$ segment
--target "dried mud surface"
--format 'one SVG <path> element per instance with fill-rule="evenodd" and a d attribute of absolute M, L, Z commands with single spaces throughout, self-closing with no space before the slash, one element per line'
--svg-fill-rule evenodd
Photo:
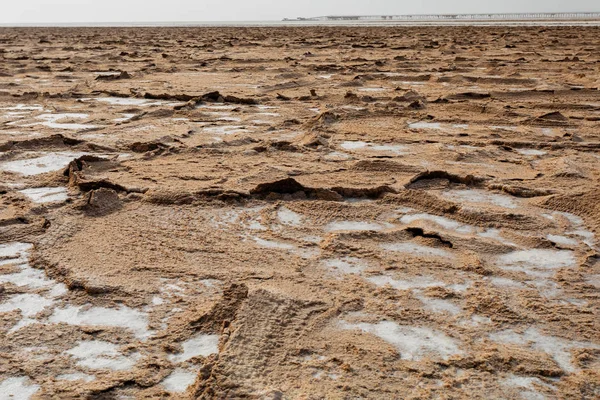
<path fill-rule="evenodd" d="M 74 398 L 437 399 L 592 399 L 600 397 L 600 265 L 596 237 L 600 229 L 600 30 L 596 28 L 311 28 L 266 29 L 0 29 L 0 397 L 24 399 Z"/>

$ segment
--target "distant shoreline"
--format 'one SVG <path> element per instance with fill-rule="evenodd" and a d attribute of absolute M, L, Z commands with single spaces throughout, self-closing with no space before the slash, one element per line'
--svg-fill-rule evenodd
<path fill-rule="evenodd" d="M 588 20 L 523 20 L 440 20 L 436 21 L 426 20 L 415 20 L 411 21 L 395 20 L 338 20 L 334 21 L 308 20 L 262 21 L 225 21 L 203 22 L 104 22 L 92 23 L 88 22 L 66 23 L 0 23 L 0 28 L 100 28 L 104 27 L 119 28 L 184 27 L 317 27 L 321 26 L 328 27 L 402 27 L 439 26 L 600 26 L 600 19 Z"/>

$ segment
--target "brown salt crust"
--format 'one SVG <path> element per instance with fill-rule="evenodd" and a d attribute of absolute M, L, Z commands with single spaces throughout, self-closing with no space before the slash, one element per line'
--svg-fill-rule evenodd
<path fill-rule="evenodd" d="M 2 28 L 0 37 L 0 250 L 0 308 L 1 384 L 12 377 L 40 386 L 32 398 L 374 398 L 517 398 L 522 395 L 551 398 L 596 398 L 600 392 L 599 257 L 595 236 L 600 230 L 597 114 L 600 109 L 598 28 L 592 27 L 511 27 L 116 28 Z M 32 159 L 79 153 L 47 172 L 25 176 L 12 167 L 46 168 Z M 68 200 L 37 204 L 27 189 L 67 188 Z M 111 350 L 86 363 L 74 350 L 88 342 Z M 44 114 L 75 114 L 44 125 Z M 189 381 L 175 393 L 169 383 L 184 376 Z M 93 381 L 61 379 L 79 373 L 95 376 Z M 15 242 L 31 243 L 34 247 L 14 255 Z M 110 360 L 123 370 L 99 367 Z"/>

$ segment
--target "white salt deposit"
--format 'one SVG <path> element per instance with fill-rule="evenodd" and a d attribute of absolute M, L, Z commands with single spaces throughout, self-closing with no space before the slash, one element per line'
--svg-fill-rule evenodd
<path fill-rule="evenodd" d="M 8 312 L 18 310 L 20 310 L 22 316 L 25 318 L 33 317 L 54 303 L 52 300 L 41 296 L 37 294 L 31 294 L 28 293 L 24 294 L 20 294 L 13 296 L 0 305 L 0 312 Z"/>
<path fill-rule="evenodd" d="M 470 225 L 463 224 L 451 219 L 425 213 L 416 214 L 405 215 L 399 220 L 403 224 L 410 224 L 416 221 L 425 221 L 432 222 L 447 230 L 451 230 L 455 231 L 459 233 L 472 233 L 476 228 Z"/>
<path fill-rule="evenodd" d="M 297 213 L 292 211 L 285 207 L 280 207 L 277 212 L 277 216 L 279 220 L 282 224 L 294 226 L 299 226 L 302 222 L 302 216 Z"/>
<path fill-rule="evenodd" d="M 273 241 L 265 240 L 258 237 L 253 237 L 254 241 L 260 246 L 265 248 L 276 249 L 289 250 L 293 250 L 297 247 L 291 244 Z"/>
<path fill-rule="evenodd" d="M 100 97 L 93 100 L 106 103 L 113 105 L 128 106 L 146 106 L 159 105 L 165 102 L 160 101 L 136 98 L 107 97 Z"/>
<path fill-rule="evenodd" d="M 547 239 L 555 243 L 560 245 L 573 246 L 577 245 L 578 241 L 572 238 L 567 237 L 565 236 L 559 235 L 547 234 Z"/>
<path fill-rule="evenodd" d="M 530 389 L 526 391 L 520 391 L 520 395 L 522 399 L 529 400 L 543 400 L 547 398 L 543 394 L 536 390 L 536 386 L 546 387 L 553 388 L 552 386 L 547 384 L 539 378 L 533 377 L 526 377 L 513 375 L 511 374 L 500 382 L 502 385 L 508 388 L 513 388 Z"/>
<path fill-rule="evenodd" d="M 483 204 L 487 203 L 506 208 L 513 209 L 517 208 L 518 204 L 509 196 L 491 193 L 481 190 L 471 189 L 473 190 L 454 190 L 443 192 L 442 195 L 451 200 L 479 204 Z"/>
<path fill-rule="evenodd" d="M 512 330 L 507 330 L 491 334 L 490 339 L 499 343 L 514 344 L 523 346 L 527 346 L 538 351 L 544 352 L 551 356 L 564 371 L 571 373 L 578 370 L 571 362 L 572 358 L 571 350 L 578 348 L 600 349 L 600 346 L 594 344 L 589 342 L 583 342 L 571 341 L 556 337 L 543 335 L 536 328 L 529 328 L 524 333 L 520 334 Z"/>
<path fill-rule="evenodd" d="M 55 129 L 74 130 L 79 130 L 95 128 L 97 126 L 88 124 L 68 123 L 60 123 L 61 120 L 82 119 L 88 118 L 90 116 L 88 114 L 78 113 L 58 113 L 54 114 L 42 114 L 36 117 L 45 121 L 39 124 Z"/>
<path fill-rule="evenodd" d="M 547 277 L 553 275 L 555 269 L 575 266 L 576 262 L 573 252 L 566 250 L 538 249 L 530 249 L 528 250 L 515 251 L 498 257 L 496 261 L 496 265 L 505 270 L 523 272 L 529 275 L 539 277 Z"/>
<path fill-rule="evenodd" d="M 136 116 L 136 114 L 124 113 L 126 114 L 122 114 L 122 118 L 118 118 L 112 120 L 115 122 L 124 122 L 129 120 Z"/>
<path fill-rule="evenodd" d="M 167 391 L 173 393 L 182 393 L 186 391 L 188 387 L 194 383 L 197 377 L 197 373 L 182 369 L 177 369 L 162 381 L 162 384 Z"/>
<path fill-rule="evenodd" d="M 117 371 L 131 370 L 139 359 L 139 355 L 135 353 L 127 357 L 120 353 L 119 346 L 109 342 L 93 340 L 95 341 L 80 341 L 77 346 L 65 352 L 78 360 L 77 365 L 94 370 L 101 369 L 105 369 Z"/>
<path fill-rule="evenodd" d="M 62 202 L 68 199 L 67 191 L 66 188 L 60 187 L 43 187 L 39 188 L 34 188 L 26 189 L 19 191 L 21 193 L 25 195 L 29 198 L 36 203 L 45 203 Z"/>
<path fill-rule="evenodd" d="M 148 329 L 148 319 L 147 314 L 121 305 L 119 309 L 113 308 L 92 307 L 88 308 L 80 306 L 67 306 L 66 308 L 56 309 L 50 318 L 50 322 L 55 323 L 64 323 L 72 325 L 95 326 L 102 326 L 122 328 L 132 331 L 138 339 L 146 339 L 152 334 Z"/>
<path fill-rule="evenodd" d="M 248 133 L 249 131 L 243 126 L 224 125 L 224 126 L 203 127 L 203 131 L 207 133 L 212 134 L 229 135 L 239 133 Z"/>
<path fill-rule="evenodd" d="M 409 123 L 409 128 L 414 129 L 435 129 L 437 130 L 442 129 L 442 125 L 439 123 L 420 121 L 421 122 Z"/>
<path fill-rule="evenodd" d="M 43 106 L 39 105 L 35 105 L 18 104 L 15 106 L 7 107 L 3 108 L 0 108 L 2 110 L 11 110 L 20 111 L 18 110 L 25 111 L 42 111 L 44 110 Z"/>
<path fill-rule="evenodd" d="M 452 253 L 446 250 L 438 248 L 430 247 L 408 242 L 401 243 L 393 243 L 381 244 L 380 247 L 385 250 L 396 252 L 406 253 L 415 256 L 430 257 L 434 257 L 453 258 Z"/>
<path fill-rule="evenodd" d="M 414 277 L 409 280 L 397 280 L 388 276 L 380 275 L 367 278 L 367 280 L 374 284 L 378 286 L 382 286 L 389 285 L 398 290 L 406 290 L 418 288 L 423 288 L 440 286 L 444 286 L 446 284 L 436 280 L 432 277 L 428 276 L 418 276 Z"/>
<path fill-rule="evenodd" d="M 380 231 L 384 229 L 393 227 L 393 225 L 388 223 L 381 223 L 361 221 L 335 221 L 330 223 L 324 227 L 325 231 L 329 232 L 346 231 Z"/>
<path fill-rule="evenodd" d="M 341 320 L 340 325 L 342 329 L 352 330 L 357 329 L 366 333 L 370 333 L 380 338 L 396 347 L 399 352 L 402 359 L 418 361 L 425 357 L 440 358 L 446 360 L 453 355 L 463 354 L 458 346 L 457 341 L 438 331 L 428 328 L 408 326 L 402 326 L 390 321 L 383 321 L 376 324 L 364 323 L 351 324 Z"/>
<path fill-rule="evenodd" d="M 367 92 L 379 92 L 387 90 L 386 88 L 376 87 L 366 87 L 362 88 L 359 88 L 358 91 Z"/>
<path fill-rule="evenodd" d="M 517 153 L 528 156 L 541 156 L 547 154 L 547 152 L 545 151 L 533 149 L 516 149 Z"/>
<path fill-rule="evenodd" d="M 48 287 L 56 285 L 55 281 L 47 279 L 45 273 L 41 270 L 35 269 L 31 267 L 26 263 L 18 266 L 19 271 L 11 274 L 0 275 L 0 283 L 9 283 L 21 287 L 27 286 L 28 287 L 35 288 Z"/>
<path fill-rule="evenodd" d="M 462 312 L 462 308 L 451 301 L 443 299 L 434 298 L 428 297 L 424 295 L 419 291 L 414 292 L 416 298 L 420 300 L 424 305 L 426 309 L 436 313 L 448 313 L 452 315 L 457 315 Z"/>
<path fill-rule="evenodd" d="M 56 171 L 66 167 L 72 160 L 86 154 L 85 153 L 56 152 L 58 153 L 47 153 L 38 157 L 34 158 L 11 161 L 0 164 L 0 170 L 11 172 L 19 173 L 26 176 L 31 176 Z"/>
<path fill-rule="evenodd" d="M 160 305 L 164 304 L 164 300 L 161 297 L 155 296 L 152 299 L 152 304 L 155 305 Z"/>
<path fill-rule="evenodd" d="M 399 145 L 395 145 L 379 144 L 369 143 L 361 141 L 343 141 L 340 146 L 346 150 L 360 150 L 360 149 L 373 151 L 384 152 L 388 151 L 397 154 L 404 154 L 408 150 L 407 146 Z"/>
<path fill-rule="evenodd" d="M 0 265 L 9 263 L 22 262 L 26 262 L 28 258 L 28 251 L 33 247 L 30 243 L 14 242 L 12 243 L 4 244 L 0 244 L 0 260 L 5 259 L 8 260 L 0 261 Z"/>
<path fill-rule="evenodd" d="M 31 382 L 29 378 L 25 377 L 12 377 L 6 379 L 0 383 L 0 400 L 29 400 L 40 388 L 40 386 Z"/>
<path fill-rule="evenodd" d="M 526 286 L 519 282 L 508 278 L 498 277 L 492 277 L 488 279 L 491 281 L 489 282 L 493 285 L 498 287 L 507 288 L 512 288 L 521 289 L 526 287 Z"/>
<path fill-rule="evenodd" d="M 182 343 L 183 353 L 170 355 L 169 360 L 175 363 L 181 363 L 197 356 L 208 357 L 209 355 L 218 353 L 219 335 L 199 334 Z"/>

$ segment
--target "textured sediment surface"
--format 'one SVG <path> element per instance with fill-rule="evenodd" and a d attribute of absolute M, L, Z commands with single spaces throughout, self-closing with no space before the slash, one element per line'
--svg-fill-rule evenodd
<path fill-rule="evenodd" d="M 592 399 L 600 397 L 600 263 L 596 236 L 600 229 L 600 28 L 558 28 L 311 28 L 0 29 L 0 393 L 17 399 L 86 398 L 429 399 L 433 398 Z"/>

